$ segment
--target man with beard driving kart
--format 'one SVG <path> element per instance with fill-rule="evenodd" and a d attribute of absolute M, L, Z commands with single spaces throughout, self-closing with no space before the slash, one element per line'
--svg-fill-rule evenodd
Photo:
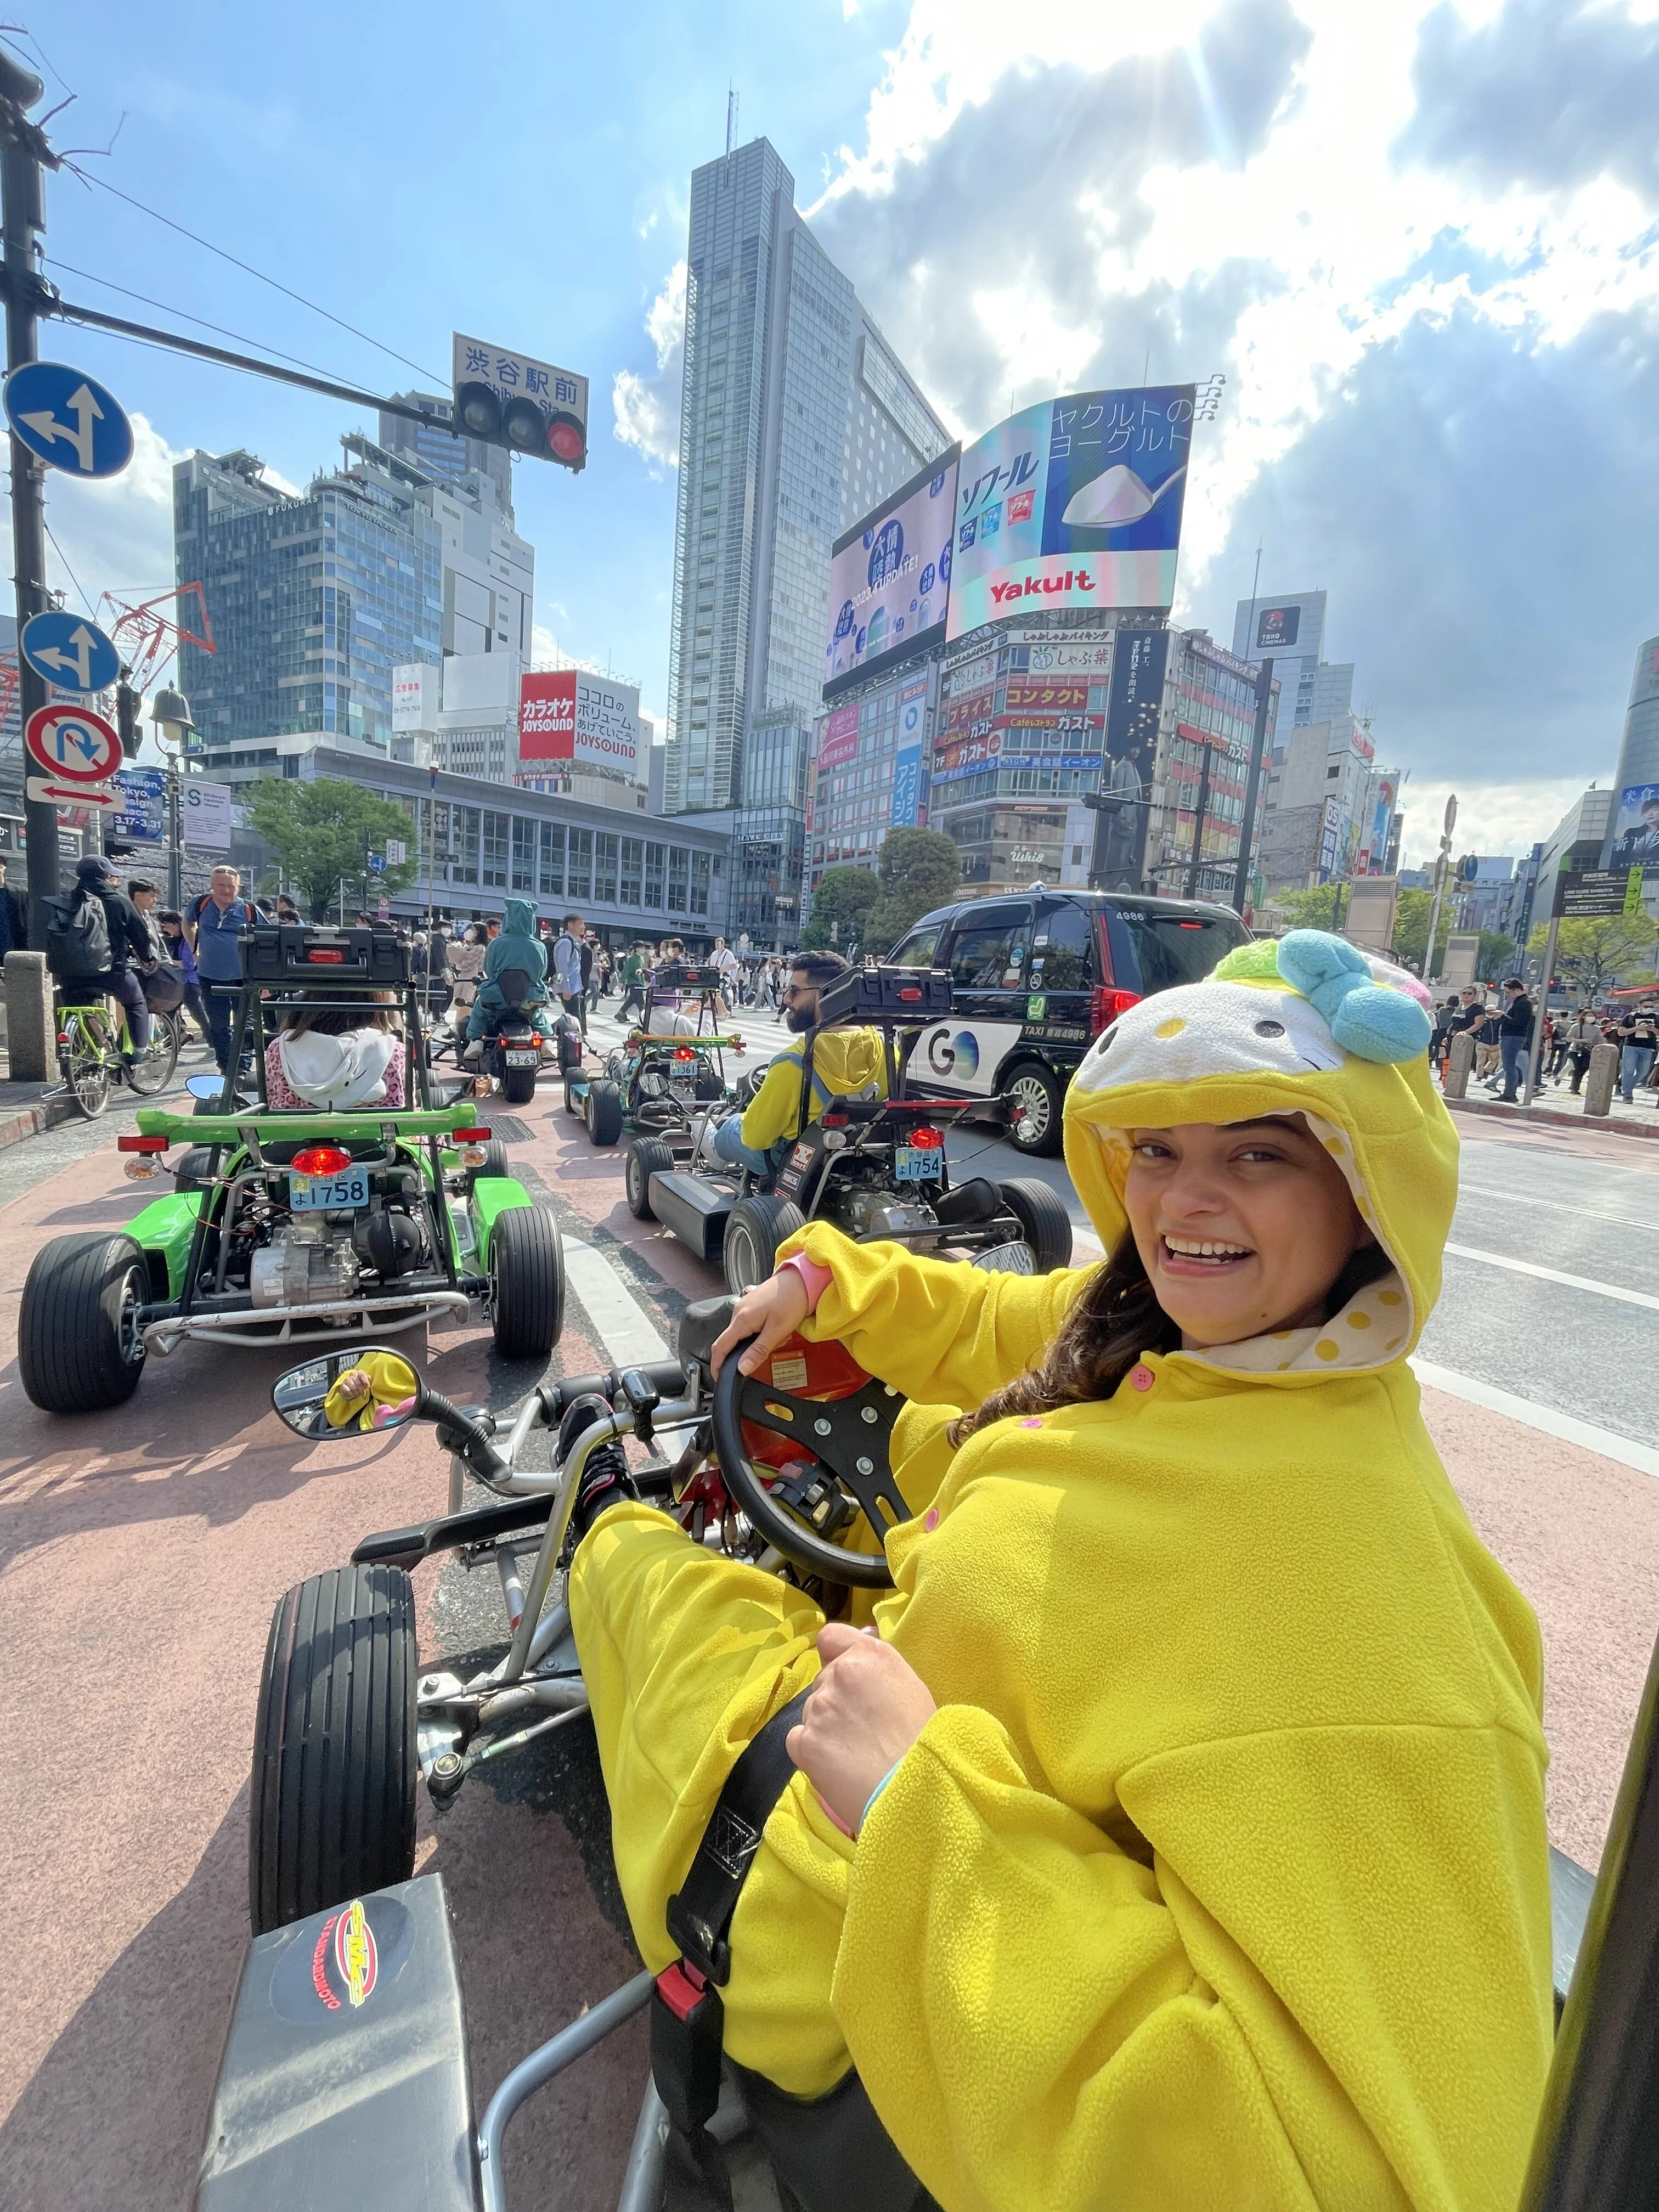
<path fill-rule="evenodd" d="M 1065 1159 L 1109 1258 L 1030 1279 L 948 1264 L 809 1223 L 739 1307 L 712 1355 L 783 1391 L 807 1343 L 835 1342 L 903 1397 L 890 1459 L 911 1516 L 882 1532 L 893 1587 L 830 1623 L 809 1588 L 712 1551 L 639 1498 L 619 1447 L 589 1445 L 574 1500 L 568 1601 L 611 1808 L 616 1864 L 641 1954 L 659 1979 L 651 2021 L 658 2081 L 678 2095 L 674 2021 L 702 2018 L 714 1984 L 725 2059 L 799 2130 L 862 2095 L 918 2185 L 948 2212 L 1510 2212 L 1518 2198 L 1552 2048 L 1551 1911 L 1543 1790 L 1542 1650 L 1534 1613 L 1471 1528 L 1425 1428 L 1409 1358 L 1437 1299 L 1457 1189 L 1457 1134 L 1431 1079 L 1422 985 L 1330 934 L 1304 930 L 1230 952 L 1213 976 L 1132 1006 L 1095 1041 L 1068 1090 Z M 794 1771 L 742 1827 L 710 1819 L 740 1762 L 779 1717 Z M 734 1908 L 698 1877 L 749 1851 Z M 830 2197 L 791 2181 L 803 2202 L 870 2207 L 868 2188 Z"/>
<path fill-rule="evenodd" d="M 821 994 L 848 972 L 849 963 L 835 952 L 811 950 L 795 957 L 782 1000 L 786 1025 L 804 1039 L 774 1059 L 756 1096 L 740 1117 L 734 1114 L 718 1127 L 713 1140 L 716 1155 L 730 1166 L 746 1166 L 759 1176 L 770 1176 L 799 1130 L 805 1036 L 813 1035 L 809 1123 L 819 1120 L 833 1098 L 866 1094 L 884 1098 L 888 1091 L 882 1033 L 872 1027 L 819 1029 Z"/>

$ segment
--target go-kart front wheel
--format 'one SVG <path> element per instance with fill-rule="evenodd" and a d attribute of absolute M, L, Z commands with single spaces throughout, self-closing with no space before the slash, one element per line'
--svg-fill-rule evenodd
<path fill-rule="evenodd" d="M 799 1207 L 790 1200 L 771 1194 L 754 1194 L 737 1200 L 727 1218 L 723 1245 L 723 1262 L 727 1290 L 739 1296 L 773 1274 L 778 1247 L 803 1226 L 805 1219 Z"/>
<path fill-rule="evenodd" d="M 676 1158 L 668 1143 L 657 1137 L 637 1137 L 629 1148 L 625 1164 L 625 1193 L 629 1208 L 636 1218 L 654 1219 L 649 1193 L 650 1176 L 673 1171 Z"/>
<path fill-rule="evenodd" d="M 562 1334 L 565 1296 L 565 1272 L 561 1235 L 553 1214 L 543 1206 L 511 1206 L 496 1216 L 490 1239 L 489 1267 L 492 1291 L 492 1318 L 495 1345 L 503 1358 L 514 1360 L 546 1359 Z"/>
<path fill-rule="evenodd" d="M 1046 1183 L 1036 1178 L 1018 1178 L 1000 1182 L 998 1188 L 1004 1203 L 1020 1222 L 1024 1241 L 1032 1251 L 1036 1273 L 1043 1274 L 1071 1265 L 1073 1248 L 1073 1226 L 1067 1209 L 1057 1194 Z"/>
<path fill-rule="evenodd" d="M 621 1092 L 614 1082 L 600 1081 L 591 1085 L 587 1092 L 585 1113 L 590 1139 L 595 1146 L 610 1146 L 617 1144 L 623 1133 L 623 1111 Z"/>
<path fill-rule="evenodd" d="M 151 1297 L 148 1263 L 137 1242 L 125 1234 L 83 1232 L 54 1238 L 37 1253 L 23 1287 L 18 1318 L 18 1359 L 21 1381 L 30 1402 L 53 1413 L 70 1414 L 108 1410 L 131 1398 L 142 1374 L 146 1354 L 138 1323 L 139 1310 Z"/>
<path fill-rule="evenodd" d="M 312 1577 L 279 1600 L 271 1625 L 258 1704 L 250 1809 L 250 1911 L 253 1932 L 259 1935 L 413 1875 L 418 1767 L 416 1700 L 418 1667 L 412 1582 L 402 1568 L 353 1565 Z"/>

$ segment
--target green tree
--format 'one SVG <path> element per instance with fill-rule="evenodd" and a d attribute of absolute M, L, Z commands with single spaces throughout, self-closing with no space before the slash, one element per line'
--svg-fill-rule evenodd
<path fill-rule="evenodd" d="M 884 953 L 890 951 L 921 915 L 955 897 L 961 889 L 961 860 L 957 848 L 950 837 L 936 830 L 906 827 L 890 830 L 879 854 L 879 895 L 868 913 L 863 949 Z"/>
<path fill-rule="evenodd" d="M 1309 928 L 1329 931 L 1334 927 L 1338 900 L 1344 886 L 1335 883 L 1299 890 L 1280 891 L 1271 902 L 1284 912 L 1292 928 Z"/>
<path fill-rule="evenodd" d="M 362 900 L 366 885 L 393 894 L 405 890 L 415 880 L 418 868 L 414 860 L 387 866 L 383 876 L 368 878 L 366 854 L 383 851 L 388 840 L 415 841 L 415 824 L 399 806 L 345 779 L 289 780 L 264 776 L 250 788 L 246 817 L 251 830 L 278 856 L 285 878 L 296 884 L 313 920 L 325 919 L 344 881 L 349 902 Z"/>
<path fill-rule="evenodd" d="M 1480 943 L 1476 969 L 1476 980 L 1484 982 L 1497 982 L 1513 973 L 1518 949 L 1514 939 L 1504 932 L 1483 929 L 1480 933 Z"/>
<path fill-rule="evenodd" d="M 1398 894 L 1390 949 L 1395 957 L 1419 975 L 1427 976 L 1425 961 L 1434 895 L 1427 890 L 1405 889 Z M 1443 901 L 1436 937 L 1434 968 L 1439 969 L 1453 925 L 1449 902 Z"/>
<path fill-rule="evenodd" d="M 1656 925 L 1644 915 L 1631 918 L 1618 916 L 1597 920 L 1565 920 L 1559 926 L 1555 968 L 1555 976 L 1593 1002 L 1620 973 L 1651 962 L 1656 943 Z M 1541 955 L 1547 947 L 1547 924 L 1539 924 L 1528 938 L 1527 951 Z"/>
<path fill-rule="evenodd" d="M 862 938 L 866 916 L 880 893 L 874 872 L 847 865 L 827 867 L 813 895 L 812 911 L 800 939 L 804 949 L 833 948 L 845 952 Z"/>

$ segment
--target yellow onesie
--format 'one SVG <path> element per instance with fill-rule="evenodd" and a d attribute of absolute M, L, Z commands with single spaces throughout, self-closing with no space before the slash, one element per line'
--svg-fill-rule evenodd
<path fill-rule="evenodd" d="M 1318 1328 L 1201 1352 L 1149 1353 L 1109 1400 L 992 1425 L 950 1454 L 938 1407 L 969 1407 L 1041 1357 L 1085 1273 L 1024 1279 L 918 1259 L 811 1224 L 794 1243 L 831 1272 L 807 1334 L 839 1340 L 914 1402 L 895 1436 L 895 1466 L 915 1515 L 887 1540 L 896 1587 L 875 1616 L 940 1707 L 850 1841 L 798 1775 L 773 1814 L 732 1925 L 726 2048 L 794 2094 L 818 2095 L 854 2066 L 891 2137 L 946 2212 L 1510 2212 L 1517 2195 L 1551 2045 L 1540 1644 L 1532 1611 L 1474 1534 L 1424 1428 L 1407 1356 L 1435 1300 L 1455 1193 L 1456 1139 L 1421 1050 L 1389 1045 L 1393 1010 L 1332 995 L 1352 949 L 1301 933 L 1230 957 L 1215 978 L 1144 1001 L 1099 1038 L 1073 1082 L 1066 1112 L 1066 1164 L 1109 1250 L 1123 1237 L 1127 1128 L 1299 1112 L 1331 1149 L 1394 1268 Z M 663 1918 L 737 1752 L 816 1671 L 817 1609 L 790 1585 L 697 1548 L 665 1516 L 633 1504 L 605 1514 L 576 1553 L 569 1596 L 612 1807 L 617 1862 L 641 1951 L 654 1970 L 674 1957 Z"/>

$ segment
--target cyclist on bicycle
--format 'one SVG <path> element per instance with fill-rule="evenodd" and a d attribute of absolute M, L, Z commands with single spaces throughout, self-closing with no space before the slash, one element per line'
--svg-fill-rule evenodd
<path fill-rule="evenodd" d="M 125 1011 L 131 1048 L 122 1055 L 125 1066 L 147 1050 L 149 1040 L 149 1012 L 139 975 L 135 972 L 154 960 L 149 927 L 120 889 L 115 869 L 104 855 L 88 854 L 76 864 L 76 890 L 71 896 L 71 908 L 77 908 L 92 897 L 103 905 L 109 948 L 109 966 L 96 974 L 60 974 L 57 980 L 73 994 L 86 997 L 104 994 L 118 999 Z"/>

